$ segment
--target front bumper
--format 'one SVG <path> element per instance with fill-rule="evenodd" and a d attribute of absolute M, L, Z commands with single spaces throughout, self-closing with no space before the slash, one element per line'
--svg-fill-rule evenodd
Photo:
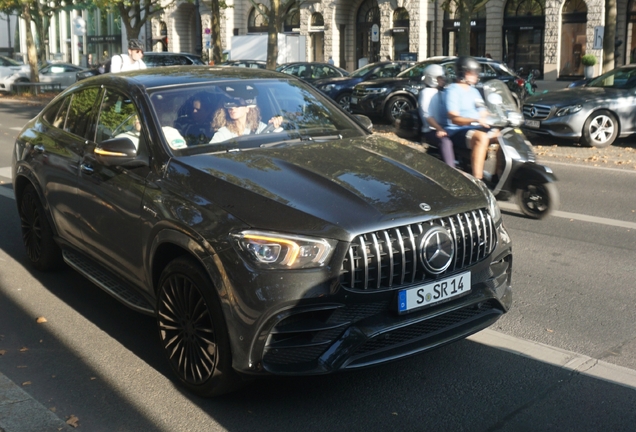
<path fill-rule="evenodd" d="M 528 115 L 527 112 L 534 107 L 530 105 L 524 105 L 524 121 L 538 121 L 540 127 L 530 126 L 526 123 L 521 127 L 526 131 L 537 134 L 548 135 L 558 138 L 569 139 L 573 140 L 578 139 L 582 136 L 582 131 L 586 120 L 590 114 L 590 110 L 584 109 L 574 114 L 557 117 L 556 115 L 557 107 L 547 107 L 550 113 L 545 116 L 533 117 Z"/>
<path fill-rule="evenodd" d="M 456 272 L 471 271 L 471 291 L 466 295 L 404 315 L 397 314 L 398 289 L 375 292 L 366 292 L 344 288 L 339 281 L 320 272 L 271 276 L 264 278 L 250 274 L 226 287 L 229 300 L 227 314 L 232 347 L 233 365 L 236 370 L 244 374 L 312 375 L 323 374 L 375 365 L 423 352 L 466 337 L 491 325 L 510 308 L 512 300 L 511 283 L 512 261 L 511 244 L 502 224 L 497 228 L 499 241 L 491 254 L 476 264 Z M 454 275 L 445 273 L 442 278 Z M 418 283 L 400 289 L 414 287 Z"/>
<path fill-rule="evenodd" d="M 385 95 L 370 95 L 360 96 L 354 92 L 351 99 L 350 108 L 352 113 L 357 114 L 361 114 L 369 116 L 373 116 L 382 115 L 386 99 Z"/>

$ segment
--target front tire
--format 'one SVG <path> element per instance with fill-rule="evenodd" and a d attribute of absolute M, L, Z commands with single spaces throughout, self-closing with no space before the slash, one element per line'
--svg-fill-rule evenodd
<path fill-rule="evenodd" d="M 385 116 L 386 120 L 393 124 L 402 114 L 407 112 L 415 108 L 414 104 L 409 98 L 402 96 L 395 96 L 389 100 L 385 108 Z"/>
<path fill-rule="evenodd" d="M 350 103 L 351 101 L 351 93 L 347 92 L 336 97 L 335 101 L 339 104 L 338 105 L 346 111 L 350 113 L 351 113 Z"/>
<path fill-rule="evenodd" d="M 618 122 L 615 116 L 607 110 L 601 110 L 592 114 L 586 121 L 583 128 L 581 141 L 584 145 L 592 147 L 603 148 L 607 147 L 613 144 L 617 137 L 619 128 Z"/>
<path fill-rule="evenodd" d="M 63 265 L 63 260 L 61 250 L 55 241 L 53 231 L 39 197 L 33 185 L 29 183 L 24 189 L 18 201 L 18 210 L 20 218 L 23 241 L 29 260 L 36 269 L 42 271 L 49 271 L 58 269 Z"/>
<path fill-rule="evenodd" d="M 542 219 L 558 208 L 559 204 L 559 195 L 555 184 L 551 182 L 547 183 L 531 182 L 524 187 L 517 189 L 516 194 L 517 201 L 523 213 L 527 216 L 534 219 Z"/>
<path fill-rule="evenodd" d="M 173 260 L 163 271 L 159 281 L 157 313 L 157 321 L 162 348 L 173 370 L 183 385 L 192 392 L 203 397 L 217 396 L 237 389 L 242 382 L 232 367 L 231 352 L 227 327 L 215 290 L 207 274 L 198 263 L 186 256 Z"/>

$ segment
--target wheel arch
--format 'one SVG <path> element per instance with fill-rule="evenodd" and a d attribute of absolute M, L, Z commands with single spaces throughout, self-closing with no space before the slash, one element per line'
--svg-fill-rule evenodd
<path fill-rule="evenodd" d="M 26 187 L 30 185 L 34 188 L 44 211 L 49 224 L 53 232 L 54 237 L 58 237 L 58 231 L 53 219 L 48 203 L 45 198 L 45 195 L 38 182 L 34 180 L 30 174 L 30 171 L 26 171 L 20 172 L 19 170 L 13 183 L 14 187 L 14 193 L 17 207 L 19 207 L 23 193 Z"/>

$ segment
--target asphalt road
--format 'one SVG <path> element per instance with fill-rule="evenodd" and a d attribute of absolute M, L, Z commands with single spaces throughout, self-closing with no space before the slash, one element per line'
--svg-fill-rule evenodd
<path fill-rule="evenodd" d="M 73 415 L 82 431 L 402 431 L 633 431 L 636 421 L 636 292 L 634 285 L 636 253 L 636 204 L 633 198 L 636 171 L 552 161 L 561 197 L 561 210 L 543 222 L 522 218 L 514 203 L 500 203 L 514 244 L 514 308 L 490 329 L 461 342 L 413 358 L 358 372 L 319 377 L 288 379 L 274 378 L 255 382 L 239 392 L 212 400 L 196 398 L 178 388 L 159 348 L 153 319 L 133 312 L 71 270 L 47 274 L 38 273 L 28 265 L 21 241 L 18 217 L 7 178 L 14 135 L 32 112 L 20 105 L 0 104 L 0 183 L 0 308 L 0 431 L 45 431 L 28 423 L 43 412 L 53 415 L 52 431 Z"/>

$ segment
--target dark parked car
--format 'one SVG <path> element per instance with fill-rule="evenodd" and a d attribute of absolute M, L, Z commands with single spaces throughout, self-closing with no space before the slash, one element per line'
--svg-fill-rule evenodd
<path fill-rule="evenodd" d="M 156 317 L 160 344 L 175 374 L 187 389 L 205 397 L 233 390 L 244 377 L 270 375 L 310 375 L 357 369 L 402 358 L 459 340 L 496 322 L 511 306 L 511 243 L 495 199 L 482 182 L 470 178 L 416 149 L 370 134 L 368 119 L 347 116 L 333 101 L 301 81 L 269 70 L 178 66 L 104 75 L 80 81 L 59 95 L 18 134 L 13 153 L 13 184 L 28 258 L 38 270 L 56 270 L 64 262 L 133 309 Z M 282 130 L 267 126 L 260 132 L 225 139 L 189 145 L 174 126 L 181 106 L 203 95 L 220 116 L 251 109 L 263 119 L 282 116 Z"/>
<path fill-rule="evenodd" d="M 350 73 L 345 70 L 327 63 L 311 62 L 294 62 L 283 64 L 277 67 L 276 70 L 287 74 L 295 76 L 307 82 L 312 83 L 320 79 L 327 78 L 348 76 Z"/>
<path fill-rule="evenodd" d="M 393 77 L 404 70 L 414 65 L 416 62 L 404 61 L 384 61 L 369 64 L 352 72 L 349 76 L 341 77 L 326 78 L 315 81 L 313 85 L 333 99 L 345 110 L 350 111 L 349 105 L 352 92 L 355 85 L 361 82 L 373 79 L 389 77 Z"/>
<path fill-rule="evenodd" d="M 163 52 L 144 52 L 143 60 L 148 67 L 172 66 L 187 65 L 205 65 L 200 56 L 193 54 L 185 53 Z"/>
<path fill-rule="evenodd" d="M 236 67 L 253 68 L 266 69 L 267 65 L 267 61 L 257 60 L 230 60 L 220 64 L 220 66 L 231 66 Z"/>
<path fill-rule="evenodd" d="M 585 145 L 595 147 L 608 147 L 619 137 L 624 137 L 636 133 L 636 122 L 634 115 L 636 104 L 634 97 L 636 90 L 636 65 L 632 64 L 617 68 L 591 80 L 583 86 L 573 87 L 529 97 L 523 105 L 524 127 L 529 132 L 578 141 Z"/>
<path fill-rule="evenodd" d="M 148 68 L 167 66 L 203 65 L 205 64 L 198 55 L 186 53 L 162 52 L 144 52 L 143 60 Z M 101 74 L 110 72 L 110 65 L 111 61 L 110 59 L 103 64 L 95 68 L 81 71 L 76 73 L 77 81 L 78 81 Z"/>
<path fill-rule="evenodd" d="M 389 122 L 393 123 L 402 114 L 416 107 L 418 94 L 423 85 L 422 78 L 424 69 L 431 64 L 440 64 L 445 68 L 447 77 L 451 80 L 455 77 L 454 67 L 455 57 L 432 57 L 402 72 L 393 78 L 387 78 L 368 81 L 355 85 L 351 100 L 351 112 L 372 116 L 382 116 Z M 491 59 L 477 57 L 476 59 L 481 65 L 480 81 L 486 81 L 490 79 L 498 79 L 505 82 L 520 107 L 525 97 L 525 81 L 509 69 L 503 64 Z"/>

